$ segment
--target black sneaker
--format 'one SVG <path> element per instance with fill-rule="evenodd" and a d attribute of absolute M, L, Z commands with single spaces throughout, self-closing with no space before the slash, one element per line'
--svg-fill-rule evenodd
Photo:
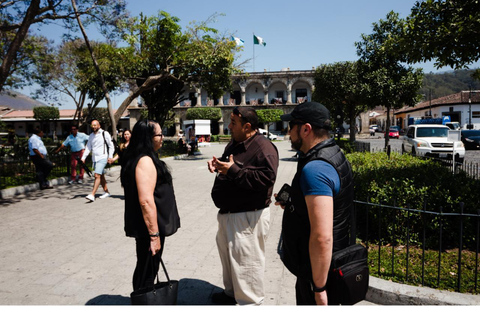
<path fill-rule="evenodd" d="M 212 294 L 212 300 L 215 305 L 236 305 L 236 301 L 235 298 L 229 296 L 224 292 L 226 291 L 221 291 L 223 292 L 219 292 Z"/>

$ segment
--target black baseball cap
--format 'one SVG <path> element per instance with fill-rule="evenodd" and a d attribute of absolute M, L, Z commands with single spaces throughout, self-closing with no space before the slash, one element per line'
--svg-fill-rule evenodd
<path fill-rule="evenodd" d="M 330 113 L 328 109 L 323 105 L 317 102 L 305 102 L 296 106 L 294 110 L 289 114 L 285 114 L 281 116 L 281 121 L 286 121 L 299 120 L 303 122 L 308 123 L 312 125 L 320 128 L 330 126 Z"/>

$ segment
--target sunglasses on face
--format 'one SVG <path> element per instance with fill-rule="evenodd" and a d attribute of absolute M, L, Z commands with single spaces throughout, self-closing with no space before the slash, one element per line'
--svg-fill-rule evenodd
<path fill-rule="evenodd" d="M 243 116 L 238 107 L 235 107 L 232 112 L 233 112 L 234 115 L 241 117 L 243 117 Z"/>

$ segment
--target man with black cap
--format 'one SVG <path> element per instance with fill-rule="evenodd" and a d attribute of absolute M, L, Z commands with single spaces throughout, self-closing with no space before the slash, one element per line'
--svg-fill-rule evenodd
<path fill-rule="evenodd" d="M 328 300 L 326 288 L 329 268 L 333 252 L 343 249 L 349 245 L 349 226 L 350 218 L 353 213 L 353 176 L 350 164 L 329 133 L 331 127 L 329 110 L 321 104 L 314 102 L 307 102 L 299 105 L 289 114 L 282 115 L 281 120 L 289 121 L 291 146 L 299 152 L 297 171 L 293 180 L 289 199 L 287 203 L 275 203 L 285 209 L 283 217 L 282 230 L 281 258 L 286 267 L 297 277 L 296 288 L 296 300 L 298 305 L 323 305 L 336 303 Z"/>
<path fill-rule="evenodd" d="M 209 172 L 217 172 L 212 192 L 212 198 L 219 211 L 217 216 L 218 222 L 218 230 L 216 240 L 222 266 L 225 290 L 212 296 L 213 303 L 220 304 L 261 305 L 264 299 L 265 246 L 269 228 L 270 212 L 269 207 L 277 172 L 279 161 L 277 148 L 266 138 L 257 131 L 258 125 L 258 118 L 254 109 L 250 107 L 236 107 L 231 114 L 229 128 L 231 132 L 232 139 L 227 145 L 221 158 L 213 157 L 208 163 Z"/>

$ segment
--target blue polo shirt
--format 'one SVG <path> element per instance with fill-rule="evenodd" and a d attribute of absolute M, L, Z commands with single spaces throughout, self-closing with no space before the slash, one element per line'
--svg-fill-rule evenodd
<path fill-rule="evenodd" d="M 82 150 L 85 149 L 85 144 L 87 143 L 89 136 L 84 133 L 80 132 L 79 131 L 75 137 L 71 133 L 63 143 L 64 146 L 69 146 L 72 152 L 77 152 Z"/>
<path fill-rule="evenodd" d="M 302 170 L 300 181 L 300 185 L 304 196 L 311 195 L 319 195 L 330 196 L 332 197 L 338 193 L 340 189 L 340 179 L 338 174 L 334 167 L 326 161 L 320 160 L 315 160 L 307 163 Z"/>

